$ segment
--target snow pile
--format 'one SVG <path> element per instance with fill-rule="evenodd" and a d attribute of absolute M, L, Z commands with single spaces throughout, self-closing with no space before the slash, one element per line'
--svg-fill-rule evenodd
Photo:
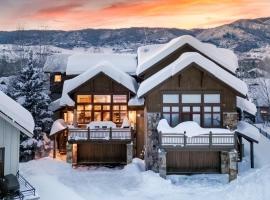
<path fill-rule="evenodd" d="M 241 110 L 249 113 L 255 116 L 257 112 L 257 109 L 255 104 L 249 100 L 239 97 L 237 97 L 237 107 L 241 109 Z"/>
<path fill-rule="evenodd" d="M 138 96 L 137 96 L 130 98 L 128 102 L 128 106 L 143 106 L 145 101 L 145 99 L 143 98 L 138 98 Z"/>
<path fill-rule="evenodd" d="M 179 58 L 169 65 L 145 80 L 141 83 L 137 93 L 138 97 L 142 97 L 143 96 L 152 89 L 162 83 L 169 78 L 172 77 L 177 74 L 181 71 L 183 70 L 191 64 L 194 63 L 198 65 L 202 68 L 207 71 L 215 77 L 236 90 L 237 91 L 244 96 L 246 96 L 248 92 L 248 89 L 246 83 L 239 79 L 235 76 L 216 65 L 216 64 L 205 57 L 198 53 L 190 52 L 186 52 L 188 53 L 183 53 Z"/>
<path fill-rule="evenodd" d="M 87 128 L 93 129 L 106 128 L 116 128 L 116 124 L 114 122 L 110 121 L 94 121 L 90 122 L 87 126 Z"/>
<path fill-rule="evenodd" d="M 186 132 L 186 136 L 191 137 L 200 135 L 204 134 L 208 134 L 211 132 L 214 134 L 232 134 L 234 133 L 227 129 L 215 128 L 203 128 L 199 126 L 200 125 L 193 121 L 182 122 L 173 128 L 169 125 L 166 119 L 161 119 L 157 127 L 158 132 L 165 133 L 175 134 L 180 133 L 184 134 L 184 132 Z"/>
<path fill-rule="evenodd" d="M 135 79 L 126 73 L 118 69 L 118 68 L 107 62 L 102 62 L 97 64 L 97 65 L 93 67 L 88 69 L 88 70 L 72 79 L 68 80 L 67 79 L 64 83 L 63 89 L 62 96 L 60 100 L 60 105 L 62 106 L 66 105 L 70 106 L 74 106 L 75 102 L 69 97 L 68 93 L 72 91 L 95 76 L 100 73 L 103 73 L 110 77 L 114 80 L 128 89 L 135 94 L 137 90 L 137 83 Z"/>
<path fill-rule="evenodd" d="M 0 90 L 0 116 L 3 115 L 9 117 L 13 122 L 18 124 L 19 126 L 23 127 L 22 131 L 27 135 L 30 137 L 32 137 L 32 136 L 34 129 L 35 124 L 32 116 L 29 111 L 28 111 L 19 104 L 2 92 Z"/>
<path fill-rule="evenodd" d="M 95 53 L 97 54 L 77 54 L 71 55 L 68 59 L 66 73 L 68 75 L 75 75 L 80 74 L 97 65 L 102 61 L 110 63 L 117 68 L 117 69 L 130 74 L 135 74 L 137 66 L 137 58 L 136 54 L 99 54 Z M 111 66 L 106 66 L 109 67 Z"/>
<path fill-rule="evenodd" d="M 184 35 L 174 39 L 169 42 L 161 47 L 158 47 L 158 50 L 147 58 L 145 58 L 140 55 L 138 66 L 136 73 L 139 75 L 152 66 L 181 47 L 187 44 L 194 48 L 214 61 L 218 63 L 230 71 L 234 73 L 238 67 L 238 59 L 236 55 L 231 50 L 220 48 L 218 48 L 214 45 L 207 43 L 203 43 L 194 37 L 188 35 Z M 150 46 L 150 50 L 153 49 Z"/>
<path fill-rule="evenodd" d="M 238 131 L 258 141 L 260 143 L 256 144 L 254 142 L 254 147 L 255 163 L 255 167 L 260 167 L 269 166 L 270 168 L 270 157 L 268 154 L 270 147 L 270 140 L 268 139 L 259 132 L 258 128 L 246 122 L 242 121 L 238 123 Z M 247 143 L 245 143 L 245 150 L 249 151 L 249 144 Z M 269 183 L 270 185 L 270 180 Z"/>
<path fill-rule="evenodd" d="M 62 119 L 57 119 L 53 124 L 50 132 L 50 136 L 55 134 L 63 130 L 68 128 L 68 127 L 64 120 Z"/>

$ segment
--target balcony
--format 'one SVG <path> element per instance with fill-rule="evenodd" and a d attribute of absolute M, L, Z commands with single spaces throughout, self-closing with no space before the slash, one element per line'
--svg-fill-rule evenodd
<path fill-rule="evenodd" d="M 100 128 L 96 129 L 84 128 L 76 128 L 72 129 L 68 129 L 68 140 L 70 143 L 83 142 L 81 141 L 100 142 L 131 142 L 133 139 L 133 132 L 132 128 Z"/>
<path fill-rule="evenodd" d="M 236 137 L 234 133 L 230 134 L 226 133 L 222 134 L 221 133 L 215 134 L 211 132 L 208 133 L 210 134 L 205 134 L 191 137 L 187 137 L 185 133 L 159 133 L 159 137 L 160 143 L 163 148 L 172 148 L 185 149 L 189 149 L 193 150 L 195 149 L 202 150 L 200 149 L 223 150 L 234 149 L 236 144 Z"/>

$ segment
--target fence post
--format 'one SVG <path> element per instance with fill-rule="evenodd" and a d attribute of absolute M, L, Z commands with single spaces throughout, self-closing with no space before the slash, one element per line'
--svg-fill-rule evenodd
<path fill-rule="evenodd" d="M 109 132 L 109 138 L 111 141 L 112 137 L 112 127 L 110 127 Z"/>
<path fill-rule="evenodd" d="M 162 145 L 162 132 L 160 132 L 162 131 L 158 132 L 159 139 L 159 143 L 161 147 Z"/>
<path fill-rule="evenodd" d="M 87 139 L 90 140 L 90 127 L 88 127 Z"/>
<path fill-rule="evenodd" d="M 184 131 L 184 147 L 186 147 L 187 141 L 186 135 L 186 131 Z"/>
<path fill-rule="evenodd" d="M 212 145 L 212 131 L 210 131 L 209 136 L 209 147 L 213 146 Z"/>

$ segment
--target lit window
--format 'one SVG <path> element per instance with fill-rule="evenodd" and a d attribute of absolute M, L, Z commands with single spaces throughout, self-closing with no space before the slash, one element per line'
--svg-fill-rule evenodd
<path fill-rule="evenodd" d="M 73 123 L 73 118 L 74 116 L 72 111 L 68 111 L 64 113 L 64 120 L 68 125 L 69 123 L 69 125 Z"/>
<path fill-rule="evenodd" d="M 91 95 L 77 95 L 77 103 L 91 103 Z"/>
<path fill-rule="evenodd" d="M 54 75 L 54 82 L 57 82 L 58 83 L 62 81 L 62 76 L 60 75 Z"/>
<path fill-rule="evenodd" d="M 127 96 L 125 95 L 113 95 L 113 102 L 116 103 L 126 103 L 127 101 Z"/>
<path fill-rule="evenodd" d="M 94 103 L 110 103 L 111 101 L 111 96 L 109 95 L 94 95 Z"/>

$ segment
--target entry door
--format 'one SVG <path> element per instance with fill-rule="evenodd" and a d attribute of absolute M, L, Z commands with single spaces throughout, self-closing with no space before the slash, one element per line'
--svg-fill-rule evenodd
<path fill-rule="evenodd" d="M 5 149 L 4 148 L 0 148 L 0 177 L 3 177 L 4 175 L 4 156 L 5 150 L 4 152 Z"/>

